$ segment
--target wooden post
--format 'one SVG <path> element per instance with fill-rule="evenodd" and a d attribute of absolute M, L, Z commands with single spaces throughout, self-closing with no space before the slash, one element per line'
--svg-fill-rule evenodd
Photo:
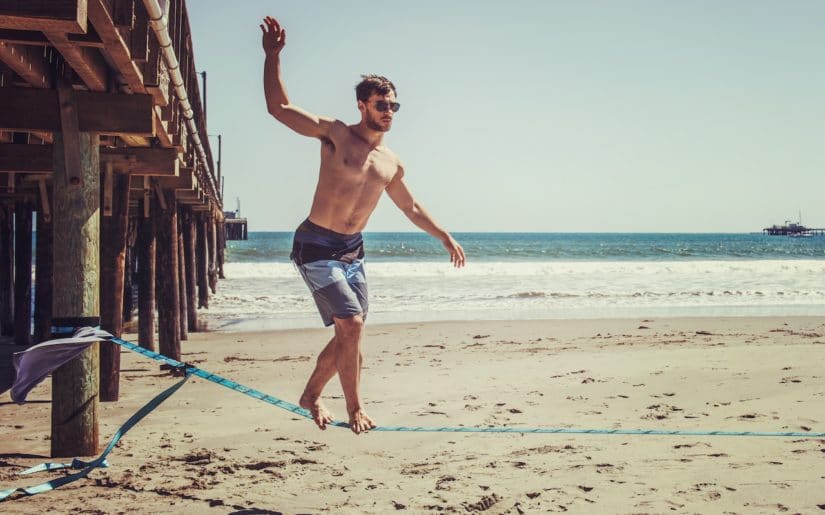
<path fill-rule="evenodd" d="M 196 253 L 198 280 L 198 308 L 208 308 L 209 295 L 208 286 L 208 270 L 207 266 L 208 258 L 208 252 L 206 222 L 206 218 L 202 216 L 197 219 L 197 232 Z"/>
<path fill-rule="evenodd" d="M 14 314 L 14 342 L 19 345 L 31 345 L 31 317 L 32 283 L 31 279 L 32 273 L 32 204 L 21 200 L 16 202 L 15 215 L 15 279 L 14 304 L 16 308 Z"/>
<path fill-rule="evenodd" d="M 103 215 L 100 222 L 101 226 L 100 257 L 101 262 L 100 293 L 101 304 L 100 308 L 101 328 L 118 337 L 122 337 L 123 327 L 123 306 L 127 231 L 128 227 L 128 209 L 130 177 L 126 174 L 114 173 L 111 163 L 107 163 L 105 178 L 106 184 L 103 189 Z M 100 400 L 105 402 L 119 400 L 120 346 L 112 342 L 100 342 Z"/>
<path fill-rule="evenodd" d="M 99 190 L 99 135 L 92 133 L 63 134 L 54 133 L 54 212 L 53 229 L 54 283 L 61 286 L 53 291 L 53 326 L 97 326 L 99 322 Z M 98 344 L 94 343 L 79 356 L 56 370 L 52 378 L 51 453 L 53 457 L 88 456 L 98 453 L 98 389 L 99 361 Z M 64 154 L 77 151 L 80 160 L 66 160 Z M 67 163 L 79 162 L 80 170 L 67 171 Z"/>
<path fill-rule="evenodd" d="M 138 332 L 139 346 L 154 351 L 156 350 L 154 331 L 155 291 L 155 258 L 156 242 L 154 226 L 152 218 L 145 216 L 146 210 L 146 203 L 150 205 L 150 212 L 156 210 L 157 206 L 146 197 L 141 203 L 137 241 L 138 263 Z"/>
<path fill-rule="evenodd" d="M 180 323 L 178 319 L 180 313 L 178 275 L 177 224 L 176 201 L 172 195 L 167 195 L 165 200 L 166 208 L 154 209 L 154 219 L 156 226 L 156 288 L 158 315 L 158 340 L 160 353 L 175 360 L 180 360 Z M 163 189 L 157 189 L 158 195 L 165 195 Z M 158 203 L 164 205 L 164 200 Z"/>
<path fill-rule="evenodd" d="M 217 267 L 216 260 L 217 256 L 216 247 L 216 228 L 215 217 L 210 213 L 207 217 L 208 240 L 209 250 L 209 285 L 212 293 L 216 294 L 217 278 Z"/>
<path fill-rule="evenodd" d="M 188 328 L 190 332 L 195 332 L 199 331 L 197 314 L 197 294 L 196 289 L 197 281 L 196 250 L 195 252 L 196 229 L 191 210 L 185 210 L 183 218 L 184 256 L 186 264 L 186 282 L 187 312 Z"/>
<path fill-rule="evenodd" d="M 0 335 L 12 335 L 14 331 L 14 272 L 13 211 L 7 204 L 0 204 Z"/>
<path fill-rule="evenodd" d="M 37 211 L 35 274 L 35 308 L 34 341 L 38 343 L 51 339 L 53 291 L 53 224 L 51 220 L 46 221 L 47 216 L 42 208 Z"/>
<path fill-rule="evenodd" d="M 188 340 L 188 313 L 186 285 L 186 277 L 187 275 L 182 224 L 178 224 L 177 236 L 178 264 L 179 314 L 178 319 L 180 326 L 179 330 L 180 340 Z M 182 220 L 181 215 L 182 211 L 178 209 L 178 219 Z"/>
<path fill-rule="evenodd" d="M 124 276 L 123 322 L 125 324 L 131 322 L 133 318 L 134 308 L 134 283 L 136 267 L 136 255 L 135 251 L 136 229 L 136 218 L 130 213 L 128 224 L 126 243 L 126 254 Z"/>
<path fill-rule="evenodd" d="M 221 279 L 225 279 L 224 270 L 225 251 L 226 245 L 226 239 L 225 222 L 221 221 L 218 225 L 217 231 L 218 243 L 218 249 L 217 247 L 218 255 L 217 259 L 218 269 L 218 277 Z"/>

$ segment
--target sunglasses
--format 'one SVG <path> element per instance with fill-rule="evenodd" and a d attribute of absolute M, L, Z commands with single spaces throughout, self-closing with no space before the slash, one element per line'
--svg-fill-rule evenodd
<path fill-rule="evenodd" d="M 390 110 L 393 112 L 397 112 L 400 108 L 400 103 L 396 102 L 389 102 L 381 100 L 375 102 L 375 106 L 377 111 L 382 112 L 386 112 Z"/>

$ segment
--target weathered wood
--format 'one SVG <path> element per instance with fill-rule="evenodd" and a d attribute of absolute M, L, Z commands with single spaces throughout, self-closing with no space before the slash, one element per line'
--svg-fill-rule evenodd
<path fill-rule="evenodd" d="M 130 30 L 133 26 L 135 9 L 135 0 L 110 0 L 110 5 L 112 5 L 112 10 L 111 14 L 113 22 L 117 27 Z"/>
<path fill-rule="evenodd" d="M 87 0 L 49 0 L 48 2 L 27 0 L 5 0 L 0 3 L 0 27 L 7 29 L 85 33 L 87 29 Z"/>
<path fill-rule="evenodd" d="M 151 95 L 141 94 L 132 95 L 81 91 L 73 91 L 77 105 L 78 129 L 82 132 L 93 132 L 116 135 L 123 134 L 153 136 L 153 100 Z M 0 112 L 4 113 L 0 120 L 0 130 L 25 131 L 62 131 L 58 91 L 51 89 L 21 88 L 0 88 Z"/>
<path fill-rule="evenodd" d="M 181 341 L 188 340 L 188 308 L 186 286 L 186 279 L 187 275 L 184 245 L 183 228 L 179 222 L 177 237 L 178 263 L 179 311 L 178 319 L 180 326 L 179 333 Z M 181 221 L 181 209 L 178 207 L 178 220 Z"/>
<path fill-rule="evenodd" d="M 48 87 L 52 81 L 53 73 L 49 63 L 46 57 L 44 57 L 42 49 L 35 47 L 31 47 L 0 41 L 0 59 L 28 83 L 33 86 L 40 88 Z"/>
<path fill-rule="evenodd" d="M 138 224 L 137 251 L 138 255 L 138 332 L 139 346 L 154 351 L 156 350 L 154 334 L 155 286 L 155 257 L 156 243 L 154 223 L 152 218 L 145 216 L 140 216 Z M 141 202 L 141 213 L 150 213 L 158 208 L 151 204 L 151 197 L 147 196 Z"/>
<path fill-rule="evenodd" d="M 210 288 L 213 294 L 216 294 L 217 278 L 217 268 L 216 259 L 217 255 L 216 236 L 216 225 L 214 217 L 209 214 L 207 220 L 209 252 L 208 258 L 209 260 L 209 282 Z"/>
<path fill-rule="evenodd" d="M 152 30 L 150 28 L 148 14 L 142 1 L 135 3 L 134 22 L 131 33 L 130 44 L 130 52 L 133 60 L 137 62 L 145 62 L 148 56 L 149 34 Z"/>
<path fill-rule="evenodd" d="M 197 281 L 198 285 L 198 308 L 208 308 L 209 297 L 208 280 L 208 249 L 207 234 L 206 217 L 203 215 L 196 217 L 197 232 L 196 251 L 197 271 L 198 277 Z"/>
<path fill-rule="evenodd" d="M 91 91 L 106 91 L 108 75 L 108 68 L 102 56 L 96 49 L 79 46 L 69 39 L 64 32 L 46 32 L 47 37 L 52 45 L 57 49 L 66 61 Z"/>
<path fill-rule="evenodd" d="M 177 151 L 171 148 L 129 148 L 120 147 L 101 149 L 102 160 L 113 163 L 120 170 L 133 174 L 156 176 L 174 176 L 178 174 L 180 162 Z"/>
<path fill-rule="evenodd" d="M 137 63 L 132 61 L 128 44 L 112 19 L 111 13 L 107 9 L 107 0 L 88 0 L 88 18 L 104 43 L 111 61 L 117 69 L 119 73 L 126 81 L 125 85 L 134 93 L 146 93 L 146 89 L 143 84 L 142 71 Z"/>
<path fill-rule="evenodd" d="M 218 277 L 221 279 L 225 279 L 224 270 L 224 266 L 226 242 L 225 222 L 221 221 L 218 225 L 217 229 L 218 245 L 218 254 L 217 258 L 218 272 Z"/>
<path fill-rule="evenodd" d="M 30 31 L 20 30 L 0 29 L 0 40 L 13 44 L 20 45 L 31 45 L 43 47 L 47 46 L 51 43 L 47 37 L 40 31 Z M 67 34 L 68 40 L 77 46 L 82 47 L 86 47 L 103 48 L 104 45 L 97 34 L 92 27 L 87 27 L 90 31 L 85 34 Z"/>
<path fill-rule="evenodd" d="M 51 339 L 52 310 L 53 296 L 53 223 L 46 219 L 46 214 L 42 208 L 37 210 L 35 272 L 34 338 L 35 344 Z"/>
<path fill-rule="evenodd" d="M 195 258 L 196 254 L 195 244 L 197 232 L 191 210 L 185 209 L 183 221 L 184 225 L 183 235 L 184 237 L 184 257 L 186 264 L 186 288 L 188 329 L 192 332 L 196 332 L 200 330 L 198 322 L 197 309 L 197 267 Z"/>
<path fill-rule="evenodd" d="M 133 320 L 134 306 L 134 299 L 137 264 L 137 259 L 135 246 L 136 240 L 137 222 L 137 218 L 134 214 L 136 209 L 130 198 L 129 220 L 128 225 L 127 234 L 124 287 L 123 314 L 122 316 L 124 325 Z"/>
<path fill-rule="evenodd" d="M 104 163 L 112 163 L 119 171 L 135 175 L 167 176 L 171 179 L 180 179 L 186 177 L 173 177 L 180 172 L 178 155 L 175 149 L 168 148 L 100 147 L 100 160 Z M 0 143 L 0 172 L 37 173 L 52 174 L 53 166 L 53 149 L 51 144 L 36 145 L 7 143 Z M 189 183 L 191 183 L 191 174 L 189 174 Z"/>
<path fill-rule="evenodd" d="M 69 185 L 82 186 L 82 178 L 79 133 L 79 124 L 78 107 L 75 92 L 71 85 L 63 84 L 58 89 L 60 130 L 62 131 L 64 165 Z"/>
<path fill-rule="evenodd" d="M 14 340 L 17 345 L 31 345 L 31 328 L 32 272 L 32 204 L 27 201 L 17 201 L 15 211 L 15 277 L 14 304 L 16 308 L 14 314 Z"/>
<path fill-rule="evenodd" d="M 156 291 L 158 314 L 158 340 L 160 353 L 173 359 L 180 360 L 180 348 L 179 317 L 180 313 L 178 275 L 177 228 L 177 203 L 171 196 L 165 200 L 166 208 L 154 209 L 154 217 L 156 232 Z"/>
<path fill-rule="evenodd" d="M 129 175 L 114 174 L 112 180 L 111 215 L 101 217 L 101 276 L 100 280 L 101 292 L 101 328 L 118 337 L 122 336 L 123 328 L 123 307 L 126 250 L 128 223 L 128 211 Z M 101 362 L 100 375 L 100 401 L 117 401 L 119 396 L 120 346 L 111 342 L 101 342 L 100 355 Z"/>
<path fill-rule="evenodd" d="M 62 136 L 58 132 L 55 136 L 55 177 L 53 183 L 54 195 L 53 200 L 55 215 L 53 222 L 54 283 L 61 286 L 53 291 L 53 324 L 58 326 L 99 325 L 99 229 L 100 175 L 98 149 L 99 137 L 95 134 L 84 133 L 79 135 L 83 178 L 81 186 L 69 185 L 64 163 Z M 52 389 L 51 456 L 88 456 L 98 453 L 98 392 L 99 358 L 98 344 L 94 344 L 81 355 L 53 372 Z"/>
<path fill-rule="evenodd" d="M 5 203 L 0 205 L 0 335 L 12 335 L 14 331 L 14 273 L 13 210 Z"/>

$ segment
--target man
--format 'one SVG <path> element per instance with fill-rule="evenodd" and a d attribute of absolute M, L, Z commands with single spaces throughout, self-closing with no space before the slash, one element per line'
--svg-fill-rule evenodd
<path fill-rule="evenodd" d="M 357 104 L 362 117 L 360 123 L 348 126 L 341 121 L 314 115 L 290 103 L 280 74 L 280 54 L 286 42 L 286 32 L 274 18 L 266 17 L 261 27 L 263 48 L 266 54 L 264 73 L 264 90 L 269 113 L 292 130 L 302 135 L 317 138 L 321 141 L 321 160 L 319 178 L 309 216 L 296 230 L 292 258 L 311 291 L 326 327 L 334 324 L 334 336 L 321 353 L 299 403 L 310 412 L 319 428 L 324 429 L 334 418 L 321 402 L 321 393 L 328 381 L 337 373 L 343 387 L 351 430 L 357 434 L 375 427 L 375 422 L 365 413 L 360 392 L 361 353 L 360 343 L 368 307 L 368 299 L 363 260 L 364 254 L 361 233 L 384 191 L 413 223 L 442 242 L 454 266 L 461 267 L 465 261 L 464 251 L 454 238 L 435 221 L 414 198 L 404 181 L 404 169 L 398 157 L 383 144 L 383 134 L 390 130 L 394 116 L 400 107 L 396 100 L 395 86 L 386 78 L 374 75 L 366 76 L 356 88 Z"/>

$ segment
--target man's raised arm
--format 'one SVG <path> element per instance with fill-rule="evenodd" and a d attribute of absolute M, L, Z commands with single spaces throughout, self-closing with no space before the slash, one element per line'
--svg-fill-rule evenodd
<path fill-rule="evenodd" d="M 322 138 L 327 136 L 334 120 L 317 116 L 289 103 L 285 87 L 281 78 L 280 67 L 280 53 L 285 45 L 286 37 L 286 32 L 274 18 L 266 17 L 260 26 L 263 33 L 262 38 L 262 45 L 266 55 L 264 70 L 264 89 L 268 112 L 285 125 L 299 134 L 311 137 Z"/>

